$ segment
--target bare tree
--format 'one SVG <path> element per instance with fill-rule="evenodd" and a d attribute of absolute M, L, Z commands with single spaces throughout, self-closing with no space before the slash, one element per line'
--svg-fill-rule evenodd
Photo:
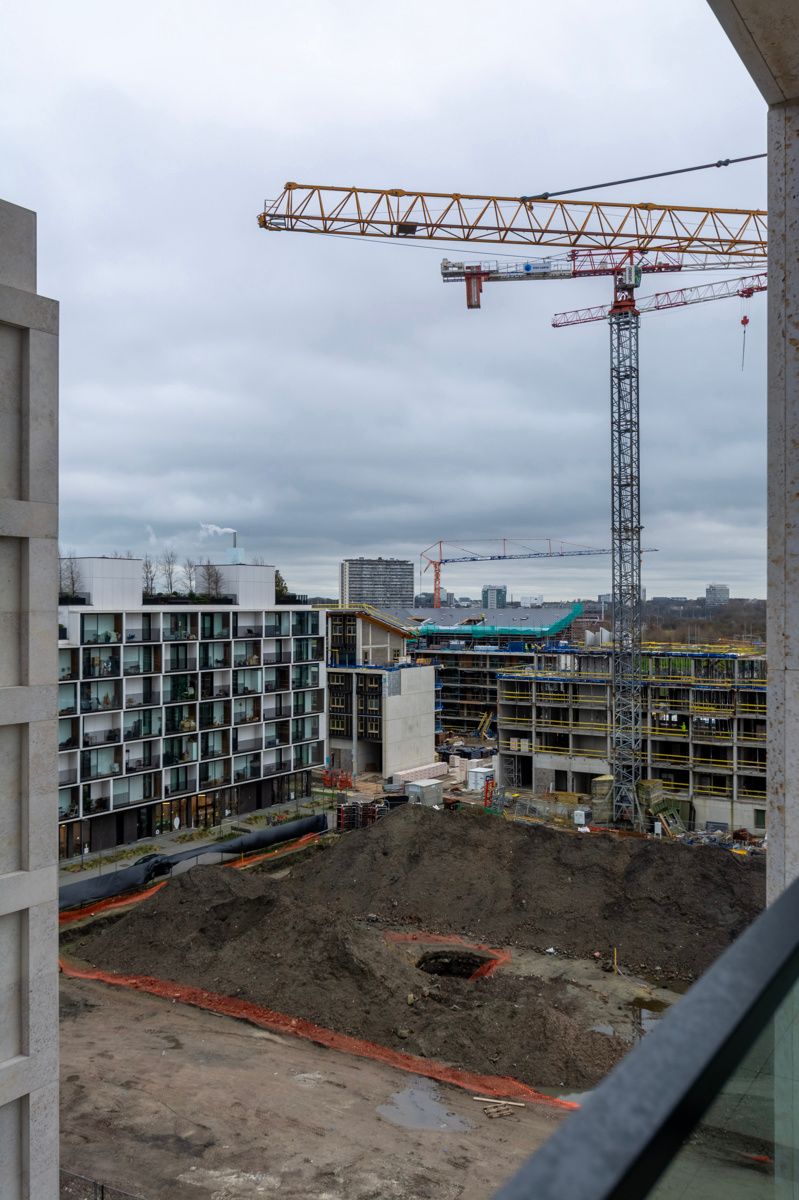
<path fill-rule="evenodd" d="M 146 554 L 142 561 L 142 570 L 143 596 L 150 597 L 154 595 L 157 570 L 156 563 Z"/>
<path fill-rule="evenodd" d="M 165 585 L 165 589 L 167 593 L 172 594 L 175 590 L 175 578 L 177 566 L 177 553 L 172 549 L 167 549 L 162 554 L 158 563 Z"/>
<path fill-rule="evenodd" d="M 82 582 L 79 563 L 75 554 L 74 550 L 69 550 L 65 553 L 60 555 L 59 564 L 59 592 L 65 595 L 76 596 L 82 591 Z"/>
<path fill-rule="evenodd" d="M 222 574 L 219 568 L 210 562 L 210 559 L 206 559 L 203 563 L 199 564 L 199 576 L 201 592 L 210 598 L 217 598 L 221 595 L 222 583 Z"/>
<path fill-rule="evenodd" d="M 197 566 L 197 561 L 187 557 L 184 562 L 182 568 L 185 580 L 186 589 L 189 594 L 194 594 L 196 586 Z"/>
<path fill-rule="evenodd" d="M 123 553 L 116 549 L 110 553 L 109 557 L 113 559 L 123 559 L 130 560 L 134 558 L 132 551 L 128 550 Z"/>

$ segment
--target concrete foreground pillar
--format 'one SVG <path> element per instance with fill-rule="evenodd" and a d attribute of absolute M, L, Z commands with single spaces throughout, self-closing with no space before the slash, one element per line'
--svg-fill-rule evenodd
<path fill-rule="evenodd" d="M 4 1200 L 58 1200 L 57 787 L 57 738 L 58 450 L 57 441 L 58 305 L 36 294 L 36 218 L 33 212 L 0 201 L 0 1197 Z"/>
<path fill-rule="evenodd" d="M 769 162 L 768 419 L 768 826 L 768 897 L 771 902 L 799 873 L 799 99 L 770 106 L 768 121 Z"/>

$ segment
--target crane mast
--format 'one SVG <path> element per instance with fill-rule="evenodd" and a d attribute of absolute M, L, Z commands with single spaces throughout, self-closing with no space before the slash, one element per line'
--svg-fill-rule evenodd
<path fill-rule="evenodd" d="M 642 714 L 640 671 L 641 646 L 640 437 L 639 412 L 639 314 L 635 304 L 635 289 L 640 280 L 640 270 L 630 264 L 614 280 L 614 301 L 610 311 L 610 343 L 612 604 L 614 639 L 611 670 L 613 713 L 611 755 L 613 782 L 612 802 L 614 822 L 627 822 L 636 827 L 643 823 L 636 791 L 641 772 Z"/>

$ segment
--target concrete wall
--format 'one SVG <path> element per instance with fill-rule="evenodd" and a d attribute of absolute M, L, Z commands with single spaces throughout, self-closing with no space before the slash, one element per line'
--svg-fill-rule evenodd
<path fill-rule="evenodd" d="M 58 581 L 58 457 L 57 452 L 58 306 L 36 294 L 36 218 L 33 212 L 0 201 L 0 552 L 0 1195 L 5 1200 L 56 1200 L 58 1193 L 57 855 L 56 616 Z"/>
<path fill-rule="evenodd" d="M 387 673 L 384 678 L 383 772 L 385 776 L 435 761 L 435 669 L 431 666 L 423 666 Z"/>
<path fill-rule="evenodd" d="M 143 565 L 141 559 L 132 559 L 100 557 L 80 557 L 77 561 L 80 579 L 80 594 L 87 594 L 89 604 L 98 609 L 109 611 L 125 608 L 139 607 L 142 601 Z"/>
<path fill-rule="evenodd" d="M 394 633 L 372 621 L 367 617 L 359 617 L 357 623 L 357 660 L 358 664 L 379 665 L 391 665 L 396 662 L 395 651 L 400 658 L 405 654 L 405 639 L 402 634 Z"/>

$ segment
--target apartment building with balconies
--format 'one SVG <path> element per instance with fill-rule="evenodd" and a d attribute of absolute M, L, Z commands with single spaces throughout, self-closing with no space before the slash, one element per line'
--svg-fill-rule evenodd
<path fill-rule="evenodd" d="M 324 616 L 309 607 L 275 605 L 274 568 L 239 564 L 219 567 L 224 597 L 209 603 L 147 604 L 142 597 L 141 564 L 138 560 L 80 559 L 87 602 L 59 608 L 59 841 L 61 857 L 71 857 L 87 845 L 93 851 L 179 828 L 212 826 L 226 817 L 310 794 L 310 769 L 323 764 L 326 733 Z"/>
<path fill-rule="evenodd" d="M 762 652 L 665 646 L 646 650 L 642 656 L 641 683 L 644 721 L 641 757 L 642 778 L 658 781 L 695 827 L 703 828 L 709 823 L 764 834 L 766 826 L 766 660 Z M 502 672 L 497 677 L 498 744 L 501 782 L 512 788 L 590 793 L 592 778 L 611 771 L 611 725 L 610 658 L 607 649 L 588 650 L 574 649 L 535 653 L 525 669 Z"/>

